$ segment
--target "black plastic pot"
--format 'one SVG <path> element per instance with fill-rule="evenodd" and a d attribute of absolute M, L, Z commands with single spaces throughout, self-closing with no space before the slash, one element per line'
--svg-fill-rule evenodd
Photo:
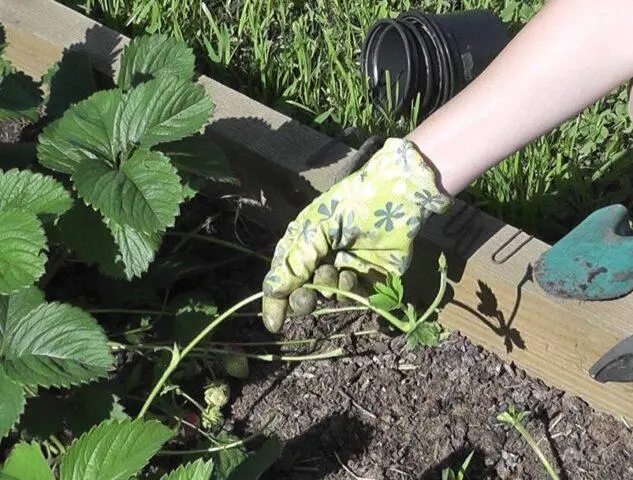
<path fill-rule="evenodd" d="M 397 113 L 410 106 L 416 97 L 420 96 L 419 111 L 424 118 L 447 102 L 483 71 L 508 43 L 509 36 L 502 22 L 487 10 L 468 10 L 439 15 L 430 14 L 419 11 L 411 11 L 401 14 L 397 19 L 381 20 L 375 23 L 367 34 L 363 45 L 361 67 L 368 77 L 373 102 L 384 109 Z M 386 71 L 389 71 L 391 83 L 387 85 Z M 391 96 L 391 105 L 387 102 Z"/>

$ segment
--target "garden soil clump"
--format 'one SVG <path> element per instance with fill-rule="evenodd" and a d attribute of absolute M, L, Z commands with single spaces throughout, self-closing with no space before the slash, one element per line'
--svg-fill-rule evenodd
<path fill-rule="evenodd" d="M 265 478 L 301 480 L 360 478 L 371 479 L 441 479 L 441 469 L 450 466 L 456 471 L 471 451 L 475 451 L 467 479 L 538 480 L 548 478 L 536 455 L 518 433 L 495 418 L 511 404 L 531 412 L 526 425 L 563 479 L 633 479 L 633 467 L 630 456 L 633 451 L 633 432 L 623 423 L 607 415 L 595 412 L 585 402 L 548 387 L 454 332 L 443 344 L 436 348 L 402 351 L 402 339 L 382 335 L 378 337 L 348 338 L 346 345 L 349 355 L 345 358 L 295 364 L 252 364 L 250 381 L 238 392 L 230 414 L 235 427 L 246 432 L 259 429 L 274 415 L 270 428 L 286 443 L 283 458 Z M 375 320 L 368 315 L 337 314 L 317 319 L 296 319 L 285 325 L 283 338 L 326 336 L 342 328 L 348 332 L 376 327 Z"/>

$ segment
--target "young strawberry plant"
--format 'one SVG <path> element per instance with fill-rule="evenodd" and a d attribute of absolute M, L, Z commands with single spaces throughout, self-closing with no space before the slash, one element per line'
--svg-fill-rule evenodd
<path fill-rule="evenodd" d="M 239 381 L 249 376 L 249 359 L 264 361 L 300 361 L 332 358 L 345 354 L 344 348 L 301 355 L 254 354 L 223 342 L 209 343 L 209 337 L 246 305 L 261 300 L 263 293 L 251 293 L 221 313 L 199 282 L 215 265 L 200 261 L 207 253 L 191 244 L 201 239 L 268 262 L 268 258 L 241 245 L 194 233 L 207 225 L 193 209 L 199 188 L 220 182 L 238 184 L 222 151 L 199 132 L 212 116 L 213 104 L 202 85 L 194 81 L 194 54 L 182 43 L 161 34 L 135 38 L 123 50 L 117 75 L 110 83 L 95 75 L 84 52 L 71 50 L 37 82 L 3 62 L 0 83 L 0 119 L 29 123 L 33 137 L 15 145 L 0 145 L 0 392 L 0 441 L 13 446 L 0 472 L 1 478 L 128 478 L 143 471 L 150 460 L 166 479 L 256 479 L 280 456 L 278 440 L 270 437 L 258 450 L 249 452 L 245 443 L 264 434 L 264 429 L 242 440 L 221 429 L 230 394 L 229 380 Z M 405 302 L 401 279 L 390 275 L 369 297 L 322 285 L 305 285 L 308 291 L 358 302 L 358 306 L 328 310 L 371 309 L 407 337 L 407 348 L 436 344 L 445 336 L 440 326 L 429 318 L 438 310 L 446 285 L 446 265 L 443 255 L 438 263 L 442 281 L 436 299 L 422 315 Z M 176 467 L 162 458 L 177 456 L 188 462 Z M 355 336 L 370 335 L 377 331 L 353 332 Z"/>

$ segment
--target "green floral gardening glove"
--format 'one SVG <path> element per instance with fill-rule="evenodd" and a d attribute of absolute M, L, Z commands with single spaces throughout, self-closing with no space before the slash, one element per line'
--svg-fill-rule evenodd
<path fill-rule="evenodd" d="M 390 272 L 401 275 L 408 269 L 411 260 L 413 241 L 421 226 L 433 213 L 444 213 L 452 204 L 452 200 L 438 190 L 434 173 L 409 140 L 389 138 L 383 146 L 363 167 L 334 186 L 309 205 L 288 225 L 286 233 L 277 245 L 270 270 L 264 280 L 263 321 L 268 331 L 279 332 L 286 317 L 288 302 L 296 313 L 309 313 L 316 307 L 316 296 L 307 306 L 298 300 L 302 285 L 311 280 L 315 283 L 333 286 L 346 290 L 353 290 L 357 281 L 356 273 L 365 274 L 374 271 L 384 275 Z M 318 266 L 330 256 L 334 256 L 334 267 L 328 264 Z"/>

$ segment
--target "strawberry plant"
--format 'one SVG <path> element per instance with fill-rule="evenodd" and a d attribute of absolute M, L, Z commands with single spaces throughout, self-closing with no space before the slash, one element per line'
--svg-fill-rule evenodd
<path fill-rule="evenodd" d="M 81 478 L 112 479 L 143 475 L 150 459 L 165 479 L 255 479 L 280 456 L 279 442 L 272 436 L 255 451 L 248 451 L 245 443 L 264 434 L 264 429 L 242 440 L 221 429 L 230 394 L 229 383 L 249 376 L 249 361 L 299 361 L 331 358 L 344 355 L 344 348 L 298 356 L 248 353 L 230 344 L 206 341 L 226 319 L 237 316 L 239 309 L 262 298 L 262 292 L 252 294 L 220 313 L 214 303 L 188 279 L 194 272 L 208 277 L 208 265 L 201 261 L 204 251 L 190 245 L 200 239 L 268 262 L 268 258 L 241 245 L 194 233 L 205 225 L 192 210 L 200 189 L 220 183 L 238 184 L 222 151 L 200 132 L 212 115 L 213 103 L 202 86 L 194 81 L 194 55 L 182 42 L 161 34 L 135 38 L 124 48 L 114 81 L 95 76 L 87 54 L 71 49 L 37 82 L 3 61 L 0 71 L 0 119 L 28 123 L 33 137 L 14 145 L 0 144 L 0 392 L 0 440 L 9 454 L 0 472 L 0 478 Z M 355 301 L 360 305 L 332 310 L 370 309 L 385 319 L 406 336 L 408 348 L 437 344 L 445 335 L 438 323 L 430 321 L 445 293 L 446 267 L 443 255 L 438 263 L 442 281 L 436 298 L 423 314 L 404 302 L 401 279 L 390 275 L 369 298 L 323 284 L 305 285 L 311 293 Z M 162 456 L 182 456 L 188 462 L 175 468 L 161 461 Z M 353 332 L 359 336 L 378 332 Z"/>
<path fill-rule="evenodd" d="M 69 50 L 38 82 L 15 69 L 5 58 L 0 58 L 0 121 L 19 121 L 38 133 L 20 144 L 0 144 L 0 392 L 0 445 L 11 450 L 0 470 L 0 478 L 122 479 L 137 475 L 166 443 L 178 441 L 183 425 L 190 424 L 212 442 L 193 460 L 163 474 L 162 479 L 208 479 L 257 478 L 279 456 L 279 443 L 272 437 L 255 453 L 246 452 L 244 442 L 218 430 L 217 422 L 203 421 L 204 431 L 187 420 L 192 415 L 164 413 L 165 404 L 157 405 L 157 416 L 143 408 L 134 421 L 119 401 L 138 386 L 137 364 L 124 385 L 110 388 L 119 382 L 121 362 L 108 339 L 112 329 L 95 318 L 100 309 L 89 309 L 90 301 L 59 301 L 59 289 L 67 288 L 59 272 L 73 264 L 96 269 L 105 277 L 101 284 L 131 283 L 147 274 L 169 232 L 178 219 L 183 205 L 209 182 L 237 183 L 221 150 L 199 132 L 212 115 L 213 103 L 202 86 L 194 81 L 194 55 L 185 44 L 163 35 L 139 37 L 125 46 L 114 83 L 98 89 L 99 79 L 91 68 L 88 56 L 80 51 Z M 217 316 L 217 308 L 208 302 L 191 299 L 172 301 L 182 322 L 200 326 L 193 335 L 190 327 L 184 338 L 195 337 L 200 329 Z M 220 408 L 228 402 L 215 395 L 207 416 L 221 418 Z M 56 438 L 66 425 L 74 435 Z M 174 269 L 168 268 L 169 285 L 175 281 Z M 245 371 L 244 357 L 232 362 Z M 160 355 L 155 355 L 155 370 L 162 368 Z M 184 398 L 194 399 L 179 389 Z"/>

